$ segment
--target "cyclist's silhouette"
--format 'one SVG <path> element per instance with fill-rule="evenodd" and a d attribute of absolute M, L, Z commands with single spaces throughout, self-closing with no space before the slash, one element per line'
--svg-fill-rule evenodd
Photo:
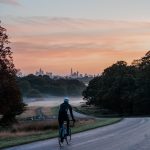
<path fill-rule="evenodd" d="M 70 111 L 70 115 L 71 115 L 73 121 L 75 122 L 74 116 L 72 111 L 72 107 L 69 103 L 69 98 L 65 97 L 67 98 L 64 98 L 64 103 L 63 103 L 60 105 L 58 118 L 59 124 L 59 128 L 62 128 L 62 126 L 65 120 L 67 123 L 67 135 L 69 135 L 69 124 L 70 124 L 69 120 L 68 109 Z"/>

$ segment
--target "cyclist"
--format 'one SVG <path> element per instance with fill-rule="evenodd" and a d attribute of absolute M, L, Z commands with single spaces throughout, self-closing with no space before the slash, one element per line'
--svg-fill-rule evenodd
<path fill-rule="evenodd" d="M 72 107 L 69 103 L 69 98 L 67 97 L 64 98 L 64 103 L 63 103 L 60 105 L 58 119 L 60 129 L 61 128 L 65 120 L 67 123 L 67 135 L 69 135 L 69 124 L 70 124 L 69 120 L 68 109 L 70 112 L 71 117 L 74 123 L 75 121 L 74 116 L 72 111 Z"/>

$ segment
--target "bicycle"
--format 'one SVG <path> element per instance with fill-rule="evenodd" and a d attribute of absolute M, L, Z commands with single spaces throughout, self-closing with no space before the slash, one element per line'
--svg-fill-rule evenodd
<path fill-rule="evenodd" d="M 60 147 L 63 145 L 64 141 L 65 140 L 68 146 L 71 141 L 71 127 L 73 127 L 74 125 L 74 121 L 72 126 L 70 124 L 69 129 L 69 134 L 68 136 L 67 133 L 67 123 L 68 122 L 64 121 L 62 126 L 63 127 L 59 128 L 59 133 L 58 140 Z M 70 120 L 71 123 L 73 120 Z M 68 137 L 69 135 L 69 140 L 68 141 Z"/>

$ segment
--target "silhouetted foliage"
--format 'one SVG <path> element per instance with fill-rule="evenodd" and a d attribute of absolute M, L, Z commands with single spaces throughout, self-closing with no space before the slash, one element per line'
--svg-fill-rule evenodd
<path fill-rule="evenodd" d="M 22 103 L 22 99 L 20 91 L 18 85 L 17 87 L 16 76 L 17 71 L 15 68 L 13 61 L 11 49 L 9 46 L 6 46 L 9 44 L 8 37 L 6 33 L 6 29 L 1 26 L 0 27 L 0 115 L 2 115 L 2 117 L 0 121 L 0 124 L 5 126 L 6 125 L 10 124 L 15 121 L 15 116 L 22 113 L 24 109 L 24 104 Z"/>
<path fill-rule="evenodd" d="M 93 104 L 120 114 L 127 115 L 142 115 L 150 114 L 150 50 L 146 55 L 139 60 L 134 60 L 132 64 L 133 65 L 128 66 L 126 62 L 122 61 L 120 61 L 105 69 L 101 76 L 97 77 L 90 81 L 89 86 L 83 92 L 84 99 L 87 100 L 88 105 L 89 104 Z"/>
<path fill-rule="evenodd" d="M 47 95 L 62 96 L 67 96 L 65 95 L 72 96 L 77 96 L 81 95 L 83 90 L 85 89 L 85 85 L 81 82 L 77 80 L 73 79 L 52 79 L 48 76 L 44 75 L 45 76 L 36 76 L 32 74 L 29 75 L 24 77 L 18 78 L 18 84 L 20 88 L 23 95 L 27 97 L 39 97 L 43 95 Z"/>

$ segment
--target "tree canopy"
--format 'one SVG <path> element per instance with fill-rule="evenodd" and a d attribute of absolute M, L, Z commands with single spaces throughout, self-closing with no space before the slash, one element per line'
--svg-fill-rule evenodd
<path fill-rule="evenodd" d="M 90 82 L 87 88 L 83 92 L 84 99 L 90 104 L 93 104 L 120 114 L 127 115 L 143 115 L 150 114 L 150 60 L 150 51 L 148 52 L 147 52 L 145 56 L 138 60 L 134 60 L 132 64 L 133 65 L 127 65 L 127 63 L 123 61 L 119 61 L 111 66 L 105 69 L 101 76 L 99 76 L 90 81 Z"/>
<path fill-rule="evenodd" d="M 9 44 L 8 37 L 6 33 L 6 29 L 4 28 L 0 25 L 0 115 L 2 115 L 2 118 L 0 122 L 1 124 L 5 124 L 13 122 L 15 120 L 15 116 L 23 112 L 24 108 L 24 104 L 23 104 L 21 95 L 18 85 L 17 87 L 16 77 L 17 69 L 15 69 L 15 67 L 13 63 L 13 59 L 11 49 L 8 45 Z"/>

